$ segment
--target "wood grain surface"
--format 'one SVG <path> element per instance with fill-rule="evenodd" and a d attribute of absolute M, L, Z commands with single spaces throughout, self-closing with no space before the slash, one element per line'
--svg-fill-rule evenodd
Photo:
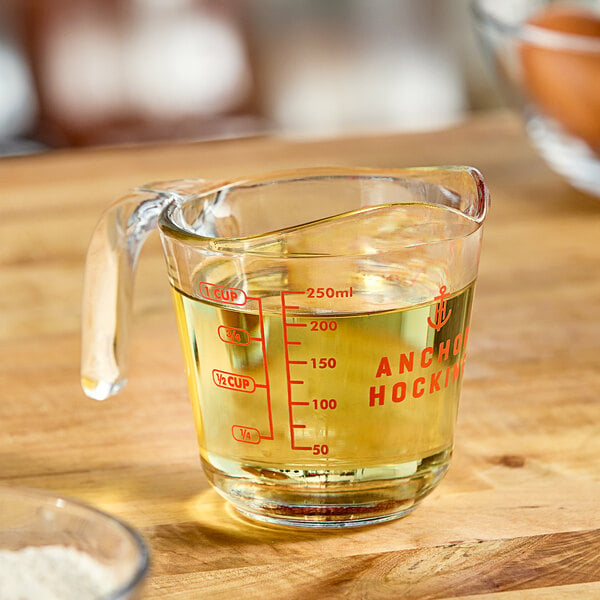
<path fill-rule="evenodd" d="M 0 160 L 0 483 L 42 488 L 75 497 L 118 515 L 140 530 L 151 546 L 153 564 L 146 588 L 146 598 L 308 599 L 312 598 L 534 600 L 600 598 L 600 202 L 575 191 L 548 170 L 526 141 L 520 123 L 506 113 L 476 118 L 449 130 L 419 134 L 302 141 L 270 138 L 52 153 Z M 335 532 L 298 531 L 255 524 L 237 515 L 209 486 L 201 470 L 163 257 L 155 239 L 143 250 L 136 287 L 130 383 L 120 395 L 101 404 L 85 398 L 79 387 L 80 300 L 85 251 L 100 210 L 131 187 L 149 181 L 187 177 L 224 178 L 291 167 L 319 165 L 390 166 L 469 164 L 482 170 L 492 193 L 492 206 L 486 226 L 452 466 L 439 488 L 409 517 L 385 525 Z"/>

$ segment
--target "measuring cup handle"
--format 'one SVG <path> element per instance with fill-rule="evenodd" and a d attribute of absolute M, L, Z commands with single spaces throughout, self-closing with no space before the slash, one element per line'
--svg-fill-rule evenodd
<path fill-rule="evenodd" d="M 81 384 L 85 395 L 97 400 L 103 400 L 117 393 L 127 382 L 129 350 L 129 329 L 132 307 L 132 298 L 135 270 L 139 253 L 147 237 L 157 226 L 159 217 L 164 208 L 171 203 L 181 203 L 221 184 L 203 179 L 169 181 L 149 184 L 135 190 L 109 207 L 101 217 L 93 233 L 87 255 L 83 289 L 81 367 Z"/>
<path fill-rule="evenodd" d="M 83 288 L 82 328 L 81 383 L 85 395 L 98 400 L 103 400 L 119 391 L 127 382 L 129 334 L 134 274 L 139 252 L 149 233 L 155 228 L 161 211 L 172 198 L 168 194 L 152 191 L 138 191 L 131 193 L 109 207 L 101 217 L 95 229 L 88 249 Z"/>
<path fill-rule="evenodd" d="M 164 208 L 172 202 L 182 202 L 214 185 L 205 179 L 179 180 L 149 184 L 135 190 L 109 207 L 101 217 L 95 229 L 88 249 L 84 279 L 82 315 L 81 384 L 86 395 L 94 399 L 103 400 L 117 393 L 125 384 L 127 379 L 129 348 L 129 327 L 131 315 L 133 286 L 136 265 L 140 250 L 147 237 L 157 226 L 159 216 Z"/>

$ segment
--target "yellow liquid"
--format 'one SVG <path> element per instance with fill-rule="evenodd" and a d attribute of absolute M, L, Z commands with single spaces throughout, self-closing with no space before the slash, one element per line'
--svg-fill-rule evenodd
<path fill-rule="evenodd" d="M 272 294 L 268 302 L 253 303 L 251 312 L 244 306 L 190 297 L 174 289 L 174 296 L 202 459 L 209 479 L 221 493 L 255 517 L 283 521 L 361 519 L 361 506 L 368 518 L 378 514 L 407 512 L 439 482 L 449 464 L 464 361 L 473 288 L 473 284 L 439 302 L 380 312 L 313 313 L 306 309 L 309 294 L 332 294 L 339 305 L 358 306 L 357 291 L 350 288 L 305 288 L 290 294 Z M 302 512 L 307 503 L 314 506 Z"/>

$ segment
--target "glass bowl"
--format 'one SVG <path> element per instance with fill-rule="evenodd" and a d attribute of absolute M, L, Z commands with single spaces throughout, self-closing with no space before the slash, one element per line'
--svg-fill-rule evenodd
<path fill-rule="evenodd" d="M 525 121 L 528 134 L 534 145 L 551 168 L 580 190 L 600 197 L 600 0 L 559 1 L 541 0 L 473 0 L 471 6 L 481 42 L 510 103 L 519 110 Z"/>
<path fill-rule="evenodd" d="M 141 536 L 127 525 L 112 516 L 79 502 L 36 490 L 6 486 L 0 486 L 0 599 L 5 600 L 41 599 L 114 600 L 139 598 L 143 581 L 149 569 L 149 552 Z"/>

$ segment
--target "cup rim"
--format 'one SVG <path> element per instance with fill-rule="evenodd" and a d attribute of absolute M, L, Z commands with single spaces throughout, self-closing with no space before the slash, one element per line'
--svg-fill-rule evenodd
<path fill-rule="evenodd" d="M 183 242 L 205 244 L 224 241 L 239 242 L 250 241 L 264 237 L 265 233 L 229 238 L 205 237 L 179 225 L 174 218 L 174 213 L 190 200 L 201 200 L 217 193 L 224 192 L 237 188 L 241 189 L 269 185 L 321 179 L 357 179 L 423 181 L 445 188 L 441 182 L 434 182 L 426 178 L 426 174 L 438 174 L 463 173 L 471 178 L 472 192 L 475 197 L 471 214 L 460 212 L 474 223 L 474 233 L 481 227 L 486 216 L 489 204 L 489 191 L 480 172 L 475 167 L 460 165 L 398 168 L 346 167 L 310 167 L 266 173 L 208 185 L 204 181 L 201 190 L 190 195 L 181 195 L 171 189 L 170 194 L 172 198 L 161 212 L 158 224 L 161 231 L 167 236 Z M 160 194 L 165 192 L 150 185 L 141 188 L 145 191 L 154 191 Z M 219 250 L 218 254 L 228 254 L 228 251 Z M 267 232 L 275 235 L 278 230 Z M 366 210 L 360 207 L 356 212 Z"/>
<path fill-rule="evenodd" d="M 600 38 L 580 34 L 556 31 L 541 26 L 525 23 L 521 21 L 511 23 L 490 12 L 487 7 L 489 0 L 471 0 L 471 11 L 478 23 L 492 28 L 501 35 L 513 37 L 523 43 L 548 49 L 563 50 L 584 53 L 600 53 Z M 600 12 L 588 10 L 589 14 L 597 16 L 600 20 Z"/>

